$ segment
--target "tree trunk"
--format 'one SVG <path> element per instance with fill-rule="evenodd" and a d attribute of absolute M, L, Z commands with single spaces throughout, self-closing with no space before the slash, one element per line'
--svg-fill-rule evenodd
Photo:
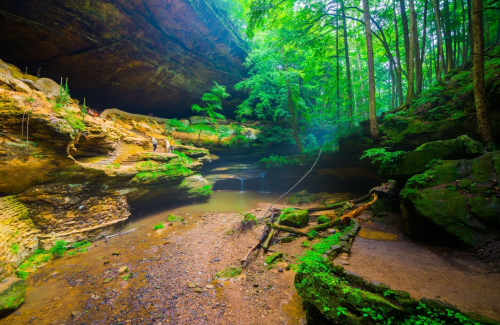
<path fill-rule="evenodd" d="M 492 130 L 488 114 L 484 81 L 484 45 L 483 22 L 483 11 L 479 11 L 482 9 L 482 0 L 472 0 L 473 5 L 472 7 L 473 13 L 472 17 L 473 35 L 473 72 L 474 92 L 474 96 L 477 114 L 477 118 L 478 130 L 482 141 L 485 146 L 490 149 L 494 149 L 493 136 Z"/>
<path fill-rule="evenodd" d="M 339 62 L 339 20 L 337 15 L 336 24 L 336 79 L 337 83 L 336 88 L 336 93 L 337 111 L 339 119 L 338 123 L 340 124 L 341 111 L 340 110 L 340 85 L 339 74 L 340 76 L 339 69 L 340 69 Z"/>
<path fill-rule="evenodd" d="M 441 32 L 440 19 L 440 13 L 438 0 L 433 0 L 433 5 L 435 13 L 436 32 L 438 40 L 437 48 L 436 65 L 436 79 L 440 85 L 445 86 L 446 84 L 442 78 L 442 72 L 444 60 L 443 47 L 442 36 Z"/>
<path fill-rule="evenodd" d="M 466 17 L 465 15 L 466 13 L 464 5 L 464 0 L 459 0 L 461 1 L 462 17 L 462 63 L 461 61 L 462 66 L 466 63 L 467 59 L 467 46 L 466 23 Z"/>
<path fill-rule="evenodd" d="M 467 7 L 468 23 L 468 27 L 469 45 L 470 53 L 474 52 L 473 51 L 473 38 L 472 23 L 471 6 L 472 8 L 471 1 L 472 0 L 467 0 Z M 472 58 L 472 53 L 470 56 L 471 60 Z"/>
<path fill-rule="evenodd" d="M 405 52 L 406 64 L 408 70 L 409 62 L 409 57 L 410 45 L 408 23 L 407 15 L 406 13 L 405 0 L 400 0 L 400 12 L 402 21 L 403 29 L 404 44 Z"/>
<path fill-rule="evenodd" d="M 413 95 L 415 98 L 415 94 L 419 95 L 422 90 L 422 62 L 420 59 L 420 53 L 418 41 L 418 31 L 417 14 L 415 11 L 415 4 L 413 0 L 409 0 L 410 8 L 410 29 L 411 27 L 410 36 L 410 40 L 413 44 L 413 56 L 414 60 L 415 82 L 415 92 Z"/>
<path fill-rule="evenodd" d="M 394 23 L 395 29 L 395 44 L 396 54 L 397 66 L 395 67 L 396 71 L 397 81 L 397 90 L 399 105 L 403 105 L 403 98 L 402 81 L 401 60 L 399 46 L 398 26 L 397 22 L 396 7 L 395 0 L 393 0 Z"/>
<path fill-rule="evenodd" d="M 284 55 L 284 50 L 282 47 L 282 55 L 285 63 L 284 64 L 285 71 L 286 75 L 287 99 L 288 106 L 291 117 L 294 136 L 299 152 L 302 153 L 303 149 L 302 144 L 301 144 L 299 135 L 296 120 L 296 113 L 293 104 L 292 96 L 290 87 L 289 82 L 288 72 L 286 59 Z"/>
<path fill-rule="evenodd" d="M 424 7 L 424 15 L 423 28 L 422 47 L 420 57 L 422 64 L 422 66 L 425 58 L 425 54 L 427 27 L 427 16 L 428 0 L 425 0 Z"/>
<path fill-rule="evenodd" d="M 349 130 L 349 135 L 352 131 L 353 115 L 353 107 L 352 100 L 353 96 L 351 76 L 351 71 L 349 55 L 349 50 L 347 32 L 347 28 L 345 11 L 344 6 L 344 0 L 340 1 L 343 22 L 344 46 L 345 56 L 346 64 L 345 62 L 346 70 L 348 103 L 347 104 L 348 108 Z"/>
<path fill-rule="evenodd" d="M 364 17 L 365 25 L 365 29 L 367 49 L 367 55 L 369 75 L 369 110 L 370 130 L 371 136 L 373 140 L 378 140 L 378 127 L 376 114 L 375 89 L 375 81 L 374 60 L 372 38 L 370 16 L 368 0 L 363 0 Z"/>
<path fill-rule="evenodd" d="M 364 82 L 362 72 L 361 62 L 360 53 L 360 48 L 357 52 L 357 60 L 359 75 L 360 84 L 361 102 L 360 100 L 361 104 L 360 105 L 364 106 L 366 103 L 366 98 L 364 92 Z M 366 115 L 365 110 L 361 110 L 362 114 L 361 113 L 361 118 L 366 118 Z"/>
<path fill-rule="evenodd" d="M 443 15 L 443 23 L 444 21 L 443 28 L 445 37 L 446 59 L 446 72 L 447 72 L 451 71 L 454 67 L 453 57 L 452 42 L 451 36 L 450 19 L 450 13 L 448 0 L 444 0 Z"/>

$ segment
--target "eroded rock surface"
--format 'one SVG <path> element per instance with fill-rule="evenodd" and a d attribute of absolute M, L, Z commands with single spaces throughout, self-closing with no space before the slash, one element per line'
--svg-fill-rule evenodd
<path fill-rule="evenodd" d="M 246 72 L 243 64 L 246 47 L 229 19 L 215 6 L 216 2 L 205 0 L 160 0 L 128 1 L 124 0 L 90 1 L 81 0 L 62 3 L 55 0 L 37 0 L 23 1 L 7 0 L 0 3 L 0 56 L 5 60 L 13 63 L 35 75 L 40 69 L 40 75 L 57 81 L 62 77 L 68 77 L 72 88 L 77 97 L 87 97 L 87 101 L 101 109 L 115 107 L 128 111 L 166 115 L 191 114 L 190 105 L 213 85 L 214 80 L 220 84 L 230 86 L 230 91 L 234 94 L 231 86 L 240 81 Z M 232 96 L 229 106 L 236 107 L 237 96 Z"/>

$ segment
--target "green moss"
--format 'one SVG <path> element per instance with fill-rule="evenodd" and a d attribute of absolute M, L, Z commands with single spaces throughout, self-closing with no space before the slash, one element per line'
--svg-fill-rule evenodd
<path fill-rule="evenodd" d="M 177 222 L 184 221 L 184 218 L 171 214 L 169 216 L 168 214 L 167 221 L 170 222 Z"/>
<path fill-rule="evenodd" d="M 283 212 L 280 217 L 280 224 L 293 227 L 300 228 L 307 226 L 309 222 L 309 218 L 307 210 L 295 210 L 291 211 Z"/>
<path fill-rule="evenodd" d="M 317 218 L 318 225 L 319 224 L 323 224 L 331 221 L 331 218 L 328 217 L 324 215 L 322 215 Z"/>
<path fill-rule="evenodd" d="M 242 271 L 241 267 L 236 267 L 238 266 L 231 265 L 218 272 L 215 274 L 215 278 L 230 278 L 235 277 L 241 274 L 243 272 Z"/>
<path fill-rule="evenodd" d="M 154 224 L 153 230 L 155 230 L 164 229 L 165 227 L 161 222 L 159 223 L 155 225 Z"/>
<path fill-rule="evenodd" d="M 277 262 L 277 260 L 283 257 L 283 253 L 279 252 L 276 252 L 266 257 L 265 262 L 268 265 L 270 265 L 276 262 Z"/>

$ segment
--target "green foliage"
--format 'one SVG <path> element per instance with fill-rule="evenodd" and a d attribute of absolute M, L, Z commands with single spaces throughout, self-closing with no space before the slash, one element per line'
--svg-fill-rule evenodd
<path fill-rule="evenodd" d="M 17 243 L 13 243 L 10 248 L 10 251 L 14 253 L 18 253 L 19 249 L 19 245 Z"/>
<path fill-rule="evenodd" d="M 222 104 L 221 100 L 231 96 L 226 92 L 226 87 L 221 85 L 214 81 L 215 86 L 212 87 L 210 93 L 204 93 L 202 97 L 202 101 L 207 105 L 204 107 L 202 107 L 197 104 L 192 105 L 191 107 L 194 112 L 202 116 L 206 116 L 213 120 L 216 119 L 225 119 L 224 115 L 220 114 L 215 110 L 222 110 Z"/>
<path fill-rule="evenodd" d="M 164 229 L 165 227 L 161 222 L 155 225 L 154 226 L 153 230 L 155 230 L 155 231 L 160 229 Z"/>
<path fill-rule="evenodd" d="M 281 167 L 284 165 L 291 165 L 295 164 L 295 161 L 290 159 L 286 156 L 280 156 L 271 154 L 268 158 L 263 158 L 256 163 L 258 167 L 264 167 L 264 166 L 268 169 L 271 167 Z"/>
<path fill-rule="evenodd" d="M 23 279 L 24 281 L 30 274 L 30 272 L 25 271 L 21 270 L 17 270 L 16 272 L 16 276 L 19 278 Z"/>
<path fill-rule="evenodd" d="M 250 213 L 247 213 L 244 215 L 243 222 L 250 222 L 255 224 L 256 227 L 258 224 L 258 222 L 255 216 Z"/>
<path fill-rule="evenodd" d="M 369 149 L 364 151 L 364 153 L 360 159 L 368 158 L 372 159 L 372 163 L 380 162 L 380 167 L 379 171 L 380 173 L 391 170 L 394 166 L 395 162 L 403 157 L 405 153 L 404 151 L 388 152 L 385 150 L 388 148 L 375 148 Z"/>
<path fill-rule="evenodd" d="M 55 258 L 58 258 L 63 257 L 67 249 L 68 243 L 65 241 L 61 240 L 57 240 L 54 245 L 49 251 Z"/>
<path fill-rule="evenodd" d="M 212 190 L 212 186 L 210 185 L 205 185 L 202 187 L 191 190 L 199 194 L 200 195 L 205 196 L 209 196 L 213 194 Z"/>
<path fill-rule="evenodd" d="M 60 113 L 62 109 L 67 114 L 63 116 L 63 119 L 67 121 L 70 126 L 74 129 L 82 132 L 85 128 L 84 119 L 87 112 L 87 107 L 85 101 L 82 107 L 80 107 L 80 112 L 78 113 L 72 110 L 70 106 L 71 100 L 69 93 L 68 82 L 68 78 L 63 86 L 62 78 L 59 89 L 59 94 L 53 104 L 52 108 L 56 113 Z"/>
<path fill-rule="evenodd" d="M 275 125 L 267 126 L 260 129 L 261 132 L 257 136 L 257 141 L 261 142 L 265 144 L 271 144 L 275 145 L 283 143 L 290 144 L 294 144 L 293 132 L 289 129 L 285 129 Z"/>
<path fill-rule="evenodd" d="M 106 168 L 111 169 L 118 169 L 122 166 L 118 163 L 114 163 L 106 165 Z"/>
<path fill-rule="evenodd" d="M 285 208 L 281 210 L 283 216 L 284 213 L 285 214 L 292 212 L 296 210 L 295 208 Z"/>
<path fill-rule="evenodd" d="M 313 238 L 317 236 L 318 235 L 317 231 L 313 230 L 311 230 L 311 231 L 307 233 L 307 235 L 309 238 Z"/>
<path fill-rule="evenodd" d="M 177 162 L 172 161 L 169 163 L 161 164 L 148 160 L 144 162 L 138 164 L 137 167 L 140 171 L 140 172 L 136 174 L 135 179 L 138 181 L 153 181 L 157 182 L 161 178 L 165 178 L 168 180 L 172 180 L 176 179 L 180 177 L 192 175 L 190 174 L 194 173 L 183 165 L 188 164 L 189 158 L 185 155 L 179 157 Z"/>

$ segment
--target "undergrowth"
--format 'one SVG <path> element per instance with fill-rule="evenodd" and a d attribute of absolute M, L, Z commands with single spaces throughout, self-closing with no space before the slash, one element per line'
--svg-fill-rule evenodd
<path fill-rule="evenodd" d="M 404 157 L 405 151 L 401 151 L 391 152 L 386 151 L 387 148 L 373 148 L 371 149 L 365 150 L 363 154 L 360 159 L 368 158 L 372 159 L 372 163 L 380 162 L 379 174 L 380 173 L 389 171 L 395 167 L 395 162 Z"/>

